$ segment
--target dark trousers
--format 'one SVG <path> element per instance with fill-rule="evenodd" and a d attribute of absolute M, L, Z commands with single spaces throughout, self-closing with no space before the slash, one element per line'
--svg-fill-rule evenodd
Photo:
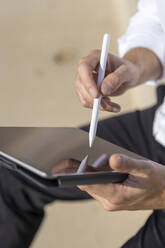
<path fill-rule="evenodd" d="M 56 199 L 47 193 L 41 190 L 37 190 L 30 186 L 19 181 L 17 177 L 10 172 L 3 168 L 0 168 L 0 247 L 7 248 L 27 248 L 33 239 L 42 221 L 44 214 L 44 206 L 50 202 L 60 199 L 61 200 L 74 200 L 89 199 L 90 197 L 87 193 L 83 192 L 76 188 L 70 189 L 56 189 Z M 158 163 L 165 164 L 165 148 L 156 142 L 152 134 L 152 128 L 155 111 L 161 103 L 165 94 L 165 87 L 162 86 L 157 89 L 158 95 L 158 103 L 154 106 L 145 110 L 130 113 L 107 119 L 99 122 L 97 135 L 102 138 L 124 148 L 134 152 Z M 145 224 L 134 237 L 127 242 L 122 248 L 165 248 L 165 211 L 154 211 Z M 88 130 L 90 126 L 87 126 L 82 129 Z"/>

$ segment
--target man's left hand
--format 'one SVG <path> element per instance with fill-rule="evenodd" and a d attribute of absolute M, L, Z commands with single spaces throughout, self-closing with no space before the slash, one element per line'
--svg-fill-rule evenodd
<path fill-rule="evenodd" d="M 109 165 L 112 169 L 116 171 L 125 173 L 129 173 L 128 177 L 123 183 L 117 184 L 104 184 L 79 186 L 80 189 L 87 192 L 101 204 L 105 210 L 109 211 L 128 210 L 134 210 L 165 209 L 165 168 L 164 166 L 149 160 L 141 160 L 133 159 L 124 155 L 120 154 L 115 154 L 111 156 L 109 161 Z"/>

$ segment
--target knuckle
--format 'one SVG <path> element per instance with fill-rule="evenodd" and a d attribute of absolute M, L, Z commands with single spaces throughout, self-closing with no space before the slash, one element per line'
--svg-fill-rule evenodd
<path fill-rule="evenodd" d="M 88 82 L 86 84 L 86 89 L 89 93 L 90 89 L 92 89 L 93 88 L 91 84 Z"/>
<path fill-rule="evenodd" d="M 84 59 L 83 61 L 80 62 L 78 67 L 78 71 L 80 74 L 85 67 L 86 67 L 86 63 Z"/>
<path fill-rule="evenodd" d="M 89 105 L 87 101 L 83 99 L 81 102 L 82 102 L 82 106 L 84 107 L 88 107 Z"/>
<path fill-rule="evenodd" d="M 116 208 L 115 204 L 113 204 L 111 200 L 105 199 L 101 202 L 101 203 L 104 209 L 104 210 L 108 211 L 112 211 L 116 210 Z"/>
<path fill-rule="evenodd" d="M 89 99 L 88 100 L 88 106 L 91 106 L 89 107 L 93 106 L 93 99 L 91 98 Z"/>
<path fill-rule="evenodd" d="M 110 80 L 111 78 L 110 82 L 112 87 L 115 88 L 118 84 L 120 80 L 119 76 L 114 73 L 113 74 L 112 72 L 111 76 Z"/>
<path fill-rule="evenodd" d="M 110 206 L 106 205 L 103 206 L 103 207 L 105 211 L 111 211 L 111 210 Z"/>
<path fill-rule="evenodd" d="M 100 53 L 100 50 L 98 49 L 92 49 L 90 52 L 90 54 L 94 55 Z"/>
<path fill-rule="evenodd" d="M 78 65 L 79 64 L 80 65 L 85 62 L 86 58 L 87 57 L 82 57 L 79 61 Z"/>
<path fill-rule="evenodd" d="M 115 211 L 116 210 L 115 206 L 112 206 L 112 204 L 104 204 L 103 208 L 105 209 L 103 210 L 110 212 L 111 211 Z"/>
<path fill-rule="evenodd" d="M 82 191 L 87 191 L 87 186 L 79 186 L 79 189 Z"/>
<path fill-rule="evenodd" d="M 88 70 L 89 70 L 88 66 L 86 62 L 87 61 L 84 61 L 80 63 L 78 67 L 78 73 L 81 78 L 81 76 L 82 74 L 87 72 L 85 71 Z"/>

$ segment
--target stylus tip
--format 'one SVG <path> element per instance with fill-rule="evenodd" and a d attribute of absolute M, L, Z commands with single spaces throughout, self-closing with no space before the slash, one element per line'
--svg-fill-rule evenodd
<path fill-rule="evenodd" d="M 88 164 L 88 154 L 82 161 L 77 171 L 77 174 L 85 172 L 86 168 Z"/>

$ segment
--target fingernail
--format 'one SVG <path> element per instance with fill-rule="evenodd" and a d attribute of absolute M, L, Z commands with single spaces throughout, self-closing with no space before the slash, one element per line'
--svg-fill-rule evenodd
<path fill-rule="evenodd" d="M 95 89 L 91 88 L 89 90 L 90 95 L 94 98 L 97 96 L 97 93 Z"/>
<path fill-rule="evenodd" d="M 105 82 L 104 84 L 103 82 L 102 89 L 103 94 L 108 95 L 110 95 L 112 93 L 112 89 L 110 85 L 109 84 Z"/>

